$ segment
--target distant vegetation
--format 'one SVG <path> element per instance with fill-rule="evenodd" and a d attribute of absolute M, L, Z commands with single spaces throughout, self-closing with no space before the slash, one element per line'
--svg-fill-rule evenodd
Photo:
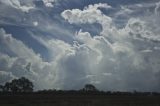
<path fill-rule="evenodd" d="M 0 85 L 0 106 L 160 106 L 160 93 L 152 92 L 139 92 L 135 91 L 131 92 L 107 91 L 108 92 L 98 90 L 94 85 L 90 84 L 86 84 L 82 89 L 78 90 L 60 90 L 52 89 L 48 90 L 34 91 L 33 89 L 34 87 L 32 82 L 23 76 L 22 78 L 12 80 L 11 82 L 8 82 L 3 85 L 4 86 Z"/>
<path fill-rule="evenodd" d="M 15 79 L 10 82 L 6 82 L 4 86 L 0 85 L 0 91 L 3 92 L 33 92 L 33 83 L 31 81 L 24 77 L 19 78 L 21 79 Z"/>
<path fill-rule="evenodd" d="M 38 93 L 42 94 L 44 93 L 48 94 L 46 93 L 62 94 L 92 94 L 109 95 L 160 95 L 160 93 L 156 92 L 136 92 L 138 91 L 128 92 L 112 91 L 101 91 L 97 89 L 94 85 L 90 84 L 86 84 L 82 89 L 78 90 L 60 90 L 52 89 L 46 90 L 34 91 L 34 87 L 32 82 L 28 79 L 24 77 L 22 77 L 18 79 L 14 79 L 10 82 L 6 82 L 3 87 L 3 85 L 0 85 L 0 92 L 3 93 Z"/>

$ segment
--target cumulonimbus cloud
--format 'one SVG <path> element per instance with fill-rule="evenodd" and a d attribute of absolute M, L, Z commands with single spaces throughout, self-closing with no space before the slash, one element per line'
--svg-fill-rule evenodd
<path fill-rule="evenodd" d="M 146 64 L 151 64 L 146 62 L 145 58 L 150 58 L 148 59 L 152 61 L 156 61 L 157 60 L 152 60 L 148 53 L 154 52 L 150 50 L 152 52 L 146 52 L 147 57 L 142 54 L 140 54 L 138 49 L 146 49 L 144 48 L 139 48 L 132 42 L 142 42 L 144 45 L 147 44 L 147 40 L 152 41 L 160 38 L 154 33 L 155 32 L 149 29 L 153 26 L 147 26 L 147 23 L 144 19 L 142 22 L 141 18 L 130 18 L 127 23 L 125 27 L 121 29 L 119 29 L 113 24 L 116 24 L 112 21 L 112 17 L 110 17 L 102 13 L 100 9 L 96 8 L 95 5 L 94 5 L 86 7 L 84 10 L 74 9 L 70 10 L 66 10 L 61 14 L 63 18 L 69 22 L 71 24 L 87 24 L 85 23 L 91 24 L 98 23 L 102 26 L 102 30 L 99 36 L 97 36 L 91 37 L 90 33 L 88 32 L 84 32 L 80 31 L 76 37 L 80 43 L 81 42 L 83 47 L 89 48 L 89 50 L 95 51 L 97 56 L 100 55 L 101 57 L 100 61 L 99 61 L 98 65 L 94 65 L 92 71 L 91 71 L 93 75 L 97 75 L 102 72 L 104 73 L 106 72 L 111 73 L 112 78 L 108 77 L 111 83 L 125 82 L 125 83 L 118 85 L 114 86 L 114 88 L 116 87 L 120 89 L 125 89 L 125 87 L 129 87 L 126 89 L 143 89 L 143 87 L 139 86 L 141 84 L 140 83 L 145 86 L 150 87 L 146 84 L 150 84 L 151 81 L 153 85 L 150 89 L 156 89 L 155 86 L 157 86 L 154 79 L 155 70 L 156 69 L 152 67 L 150 71 L 146 68 Z M 132 79 L 128 79 L 132 74 L 133 72 L 135 76 L 136 75 L 145 76 L 142 78 L 138 77 L 138 80 Z M 95 79 L 99 81 L 100 83 L 104 83 L 107 79 L 107 77 L 103 79 L 102 79 L 97 76 Z M 143 78 L 147 76 L 150 72 L 151 78 L 151 80 L 147 83 Z M 158 63 L 157 62 L 154 67 L 158 67 Z M 107 70 L 103 72 L 103 67 Z M 140 87 L 136 88 L 136 84 Z M 97 71 L 93 70 L 97 68 Z M 143 73 L 146 71 L 148 73 Z M 135 10 L 131 10 L 129 11 L 133 11 Z M 123 78 L 121 77 L 126 76 Z M 120 10 L 123 11 L 125 10 Z M 115 61 L 110 61 L 113 60 Z"/>

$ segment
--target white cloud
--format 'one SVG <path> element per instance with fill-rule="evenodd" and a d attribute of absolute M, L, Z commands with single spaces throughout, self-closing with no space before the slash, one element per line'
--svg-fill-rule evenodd
<path fill-rule="evenodd" d="M 149 53 L 154 52 L 152 50 L 148 49 L 144 50 L 142 50 L 141 53 Z"/>
<path fill-rule="evenodd" d="M 34 21 L 33 24 L 34 26 L 38 26 L 38 22 L 36 21 Z"/>
<path fill-rule="evenodd" d="M 34 82 L 35 86 L 35 89 L 42 89 L 46 87 L 50 88 L 53 87 L 53 83 L 49 83 L 51 79 L 53 81 L 55 77 L 54 70 L 51 69 L 54 69 L 54 66 L 52 62 L 51 63 L 45 62 L 43 61 L 39 54 L 36 54 L 33 50 L 29 48 L 22 42 L 14 38 L 13 38 L 11 34 L 6 34 L 6 33 L 2 28 L 0 31 L 0 40 L 6 48 L 14 54 L 16 55 L 13 57 L 10 56 L 6 54 L 1 53 L 0 63 L 3 63 L 0 65 L 4 65 L 4 67 L 2 67 L 4 71 L 7 71 L 11 73 L 16 77 L 19 77 L 24 76 L 30 79 Z M 27 70 L 26 66 L 29 64 L 30 62 L 31 64 L 30 70 Z"/>
<path fill-rule="evenodd" d="M 3 84 L 7 81 L 9 81 L 15 78 L 16 78 L 11 72 L 1 71 L 0 72 L 0 84 Z"/>
<path fill-rule="evenodd" d="M 123 6 L 121 6 L 120 9 L 121 10 L 117 12 L 116 15 L 117 16 L 121 15 L 122 16 L 126 16 L 134 12 L 133 10 L 127 7 Z"/>
<path fill-rule="evenodd" d="M 137 78 L 137 79 L 141 80 L 142 88 L 139 86 L 138 90 L 144 89 L 143 86 L 147 86 L 147 82 L 143 79 L 140 76 L 146 76 L 149 74 L 153 77 L 149 81 L 154 83 L 154 86 L 156 85 L 154 78 L 154 72 L 150 71 L 146 71 L 145 75 L 144 73 L 146 69 L 146 64 L 147 64 L 143 57 L 143 54 L 139 54 L 138 49 L 134 42 L 139 42 L 138 38 L 139 39 L 143 39 L 155 40 L 159 38 L 159 36 L 156 36 L 155 33 L 150 30 L 149 29 L 147 23 L 146 25 L 146 20 L 141 21 L 143 20 L 140 18 L 130 18 L 127 23 L 124 27 L 120 29 L 116 28 L 115 24 L 112 20 L 112 17 L 110 17 L 102 13 L 102 12 L 95 4 L 84 8 L 83 10 L 75 9 L 70 10 L 66 10 L 61 13 L 61 16 L 71 24 L 91 24 L 98 23 L 102 26 L 102 30 L 100 34 L 100 35 L 93 36 L 88 32 L 82 32 L 82 30 L 76 33 L 75 37 L 76 43 L 76 46 L 86 48 L 84 53 L 82 54 L 90 54 L 91 59 L 87 60 L 87 57 L 85 60 L 89 61 L 87 68 L 89 70 L 86 72 L 90 74 L 88 75 L 97 75 L 93 77 L 90 77 L 90 82 L 98 81 L 100 83 L 108 83 L 107 85 L 114 83 L 114 85 L 110 88 L 118 89 L 116 90 L 132 89 L 132 90 L 139 84 L 138 80 L 129 79 L 130 75 L 131 77 L 134 72 L 135 76 L 140 74 L 141 75 Z M 122 10 L 124 12 L 131 13 L 135 11 L 123 7 Z M 105 88 L 106 86 L 101 85 L 100 84 L 101 88 Z M 100 75 L 104 75 L 104 79 L 102 76 Z M 111 77 L 107 77 L 111 75 L 113 76 Z M 150 89 L 154 89 L 154 87 L 153 88 L 151 87 Z M 150 33 L 152 34 L 148 35 L 146 35 Z M 126 82 L 122 84 L 121 82 Z M 113 74 L 108 74 L 108 73 L 112 73 Z M 115 61 L 111 61 L 111 59 L 113 60 Z M 98 61 L 97 63 L 94 61 Z"/>
<path fill-rule="evenodd" d="M 155 46 L 154 49 L 156 50 L 160 50 L 160 47 Z"/>
<path fill-rule="evenodd" d="M 34 5 L 33 1 L 29 1 L 31 0 L 27 1 L 15 0 L 0 0 L 1 3 L 5 3 L 4 4 L 12 7 L 20 10 L 24 12 L 29 12 L 29 10 L 34 9 L 35 6 Z M 23 4 L 23 5 L 22 6 L 22 4 Z"/>
<path fill-rule="evenodd" d="M 54 7 L 54 3 L 58 0 L 42 0 L 45 6 L 48 7 Z"/>
<path fill-rule="evenodd" d="M 113 74 L 111 73 L 103 73 L 104 76 L 111 76 Z"/>
<path fill-rule="evenodd" d="M 96 75 L 86 75 L 86 78 L 91 78 L 96 77 Z"/>
<path fill-rule="evenodd" d="M 101 4 L 89 5 L 89 6 L 84 8 L 84 10 L 74 9 L 70 10 L 66 10 L 61 13 L 61 15 L 65 20 L 69 20 L 67 21 L 72 24 L 74 23 L 79 24 L 88 23 L 92 24 L 95 23 L 99 23 L 105 25 L 110 25 L 110 24 L 112 20 L 111 18 L 105 15 L 103 15 L 99 8 L 109 8 L 111 7 L 107 4 L 103 4 L 99 3 Z"/>
<path fill-rule="evenodd" d="M 5 45 L 7 47 L 14 53 L 21 58 L 21 57 L 27 59 L 29 58 L 27 57 L 29 57 L 36 61 L 39 60 L 40 60 L 40 56 L 35 54 L 33 50 L 29 48 L 24 44 L 22 44 L 24 43 L 20 41 L 14 38 L 13 38 L 11 34 L 6 34 L 6 32 L 2 29 L 0 29 L 0 33 L 1 35 L 0 36 L 1 40 Z"/>
<path fill-rule="evenodd" d="M 160 15 L 160 2 L 157 2 L 156 5 L 155 9 L 155 13 L 156 15 Z"/>
<path fill-rule="evenodd" d="M 154 29 L 151 28 L 154 26 L 150 26 L 152 23 L 151 24 L 152 20 L 151 21 L 151 22 L 144 21 L 140 19 L 134 18 L 132 18 L 130 19 L 129 20 L 125 28 L 125 29 L 128 33 L 132 34 L 132 35 L 135 39 L 139 38 L 137 39 L 145 39 L 153 41 L 160 41 L 160 37 L 157 32 L 154 32 L 154 30 L 159 29 L 158 27 Z M 155 25 L 154 28 L 156 25 L 155 23 Z"/>
<path fill-rule="evenodd" d="M 107 9 L 112 8 L 111 6 L 106 3 L 98 3 L 100 4 L 88 5 L 89 6 L 84 8 L 86 9 L 94 9 L 103 8 Z"/>

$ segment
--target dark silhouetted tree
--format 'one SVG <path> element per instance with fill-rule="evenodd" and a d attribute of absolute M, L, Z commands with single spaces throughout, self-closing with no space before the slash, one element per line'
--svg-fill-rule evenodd
<path fill-rule="evenodd" d="M 6 92 L 32 92 L 33 90 L 33 86 L 32 82 L 25 78 L 26 77 L 22 77 L 19 79 L 15 79 L 10 82 L 11 83 L 7 82 L 4 86 L 4 89 L 2 89 Z"/>
<path fill-rule="evenodd" d="M 83 90 L 88 91 L 97 91 L 96 87 L 94 85 L 90 84 L 86 84 L 84 88 L 83 89 Z"/>
<path fill-rule="evenodd" d="M 3 91 L 6 92 L 11 92 L 11 83 L 8 82 L 7 81 L 3 87 Z"/>
<path fill-rule="evenodd" d="M 0 92 L 4 91 L 3 90 L 3 86 L 1 84 L 0 86 Z"/>

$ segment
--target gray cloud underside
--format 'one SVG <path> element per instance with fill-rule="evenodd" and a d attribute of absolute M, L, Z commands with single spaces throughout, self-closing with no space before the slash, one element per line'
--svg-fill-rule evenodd
<path fill-rule="evenodd" d="M 155 91 L 159 91 L 160 85 L 160 59 L 160 28 L 159 30 L 160 22 L 159 16 L 160 14 L 160 3 L 155 2 L 151 3 L 133 4 L 136 6 L 128 5 L 122 5 L 119 10 L 108 15 L 103 12 L 105 11 L 109 11 L 117 9 L 106 3 L 102 3 L 94 4 L 84 7 L 84 9 L 67 9 L 60 13 L 61 17 L 60 23 L 76 26 L 87 24 L 91 25 L 98 24 L 103 28 L 98 35 L 92 35 L 91 32 L 83 31 L 86 29 L 76 29 L 70 30 L 64 27 L 61 27 L 53 22 L 49 17 L 48 20 L 39 19 L 40 21 L 29 19 L 23 26 L 32 27 L 44 32 L 45 29 L 52 37 L 47 38 L 45 34 L 40 36 L 32 34 L 30 36 L 46 48 L 49 52 L 51 58 L 50 61 L 44 61 L 40 53 L 37 53 L 30 47 L 22 41 L 14 37 L 11 33 L 7 33 L 3 27 L 0 30 L 0 83 L 3 84 L 7 81 L 9 81 L 14 78 L 25 76 L 33 81 L 36 89 L 48 89 L 52 88 L 67 89 L 78 89 L 87 83 L 92 83 L 100 89 L 107 90 L 126 90 Z M 40 8 L 37 9 L 33 2 L 27 3 L 28 5 L 21 6 L 18 2 L 21 0 L 17 0 L 16 4 L 11 0 L 2 3 L 4 3 L 11 8 L 21 10 L 19 15 L 24 16 L 23 12 L 31 13 L 30 11 L 35 12 L 40 10 Z M 43 0 L 44 4 L 47 8 L 54 8 L 55 0 Z M 65 32 L 61 39 L 54 38 L 52 29 L 57 29 L 59 33 L 64 31 Z M 117 27 L 117 24 L 122 24 L 114 21 L 121 17 L 125 17 L 125 21 L 121 27 Z M 5 12 L 0 16 L 7 17 Z M 14 20 L 18 18 L 13 15 L 12 19 Z M 71 40 L 62 40 L 66 37 Z M 6 21 L 2 22 L 6 24 Z"/>

